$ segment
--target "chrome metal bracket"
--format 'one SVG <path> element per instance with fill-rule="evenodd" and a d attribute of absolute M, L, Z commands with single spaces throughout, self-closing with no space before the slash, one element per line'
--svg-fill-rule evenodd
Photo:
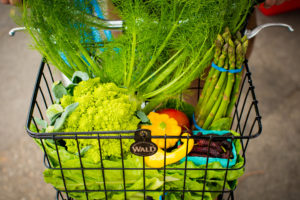
<path fill-rule="evenodd" d="M 16 32 L 21 31 L 23 31 L 27 29 L 24 27 L 14 27 L 16 28 L 12 28 L 9 32 L 8 34 L 11 36 L 14 36 Z"/>
<path fill-rule="evenodd" d="M 254 37 L 263 29 L 269 27 L 284 27 L 288 28 L 289 31 L 293 32 L 294 30 L 290 25 L 282 23 L 265 23 L 267 24 L 263 24 L 258 26 L 252 30 L 246 29 L 244 34 L 246 35 L 248 39 L 250 39 Z"/>

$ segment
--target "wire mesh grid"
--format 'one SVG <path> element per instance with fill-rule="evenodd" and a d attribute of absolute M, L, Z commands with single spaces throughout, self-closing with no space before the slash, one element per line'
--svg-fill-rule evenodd
<path fill-rule="evenodd" d="M 165 166 L 162 168 L 148 168 L 145 164 L 145 157 L 142 157 L 142 162 L 140 167 L 130 167 L 125 160 L 123 145 L 125 140 L 134 140 L 134 134 L 136 130 L 128 131 L 85 132 L 51 133 L 40 133 L 35 117 L 47 120 L 45 116 L 46 110 L 54 101 L 51 91 L 51 86 L 53 82 L 60 79 L 59 73 L 53 73 L 53 68 L 44 60 L 42 60 L 38 74 L 28 115 L 27 124 L 27 131 L 29 135 L 37 141 L 39 141 L 44 152 L 44 163 L 47 169 L 59 174 L 60 180 L 60 187 L 55 188 L 57 191 L 57 199 L 65 200 L 78 199 L 111 199 L 111 195 L 115 193 L 121 194 L 120 199 L 130 199 L 130 195 L 134 192 L 138 192 L 141 195 L 137 199 L 153 199 L 151 195 L 157 191 L 160 195 L 159 199 L 166 199 L 166 195 L 172 193 L 181 193 L 181 199 L 185 199 L 187 193 L 195 193 L 200 194 L 201 199 L 206 199 L 208 194 L 216 194 L 217 199 L 234 199 L 233 191 L 236 189 L 227 187 L 228 173 L 234 170 L 243 170 L 246 162 L 246 151 L 250 140 L 260 135 L 262 130 L 261 117 L 259 113 L 258 105 L 247 61 L 245 61 L 245 75 L 242 81 L 240 93 L 233 115 L 232 129 L 240 133 L 240 136 L 218 136 L 212 135 L 190 136 L 151 136 L 151 138 L 158 138 L 163 139 L 166 147 L 167 139 L 186 139 L 188 144 L 191 139 L 205 139 L 209 141 L 208 151 L 206 157 L 206 162 L 202 168 L 192 168 L 187 166 L 187 159 L 183 167 L 179 168 L 169 168 Z M 237 152 L 242 156 L 243 160 L 242 166 L 235 168 L 229 168 L 230 157 L 227 158 L 227 166 L 222 168 L 210 168 L 209 162 L 211 143 L 216 140 L 228 140 L 231 142 L 238 140 L 242 144 L 241 152 Z M 99 153 L 99 161 L 96 166 L 86 166 L 81 154 L 81 150 L 79 147 L 80 139 L 88 139 L 98 141 Z M 120 167 L 108 166 L 102 153 L 102 140 L 118 140 L 120 145 Z M 78 165 L 74 166 L 64 166 L 64 162 L 62 152 L 60 149 L 63 145 L 63 140 L 75 140 L 77 144 L 77 153 Z M 176 172 L 180 171 L 183 176 L 182 185 L 182 189 L 171 189 L 166 184 L 166 174 L 173 171 Z M 147 189 L 147 174 L 151 173 L 158 170 L 162 175 L 162 185 L 158 190 Z M 222 184 L 217 191 L 208 186 L 210 180 L 208 178 L 213 171 L 217 171 L 223 174 Z M 187 173 L 202 173 L 201 183 L 201 187 L 196 188 L 191 186 L 187 181 Z M 128 186 L 128 180 L 131 181 L 130 176 L 131 172 L 139 173 L 142 178 L 140 186 L 133 189 Z M 71 173 L 75 174 L 82 180 L 80 185 L 75 188 L 69 186 L 72 184 L 67 177 Z M 119 187 L 113 187 L 108 177 L 110 173 L 114 174 L 117 173 L 121 176 Z M 47 141 L 53 141 L 55 151 L 55 155 L 47 151 Z M 87 180 L 91 175 L 100 184 L 92 185 Z M 30 130 L 30 124 L 34 124 L 38 128 L 36 132 Z M 200 94 L 200 81 L 197 87 L 190 88 Z M 166 151 L 164 151 L 164 165 L 166 162 Z M 54 156 L 58 163 L 51 161 Z M 188 151 L 186 147 L 186 156 Z"/>

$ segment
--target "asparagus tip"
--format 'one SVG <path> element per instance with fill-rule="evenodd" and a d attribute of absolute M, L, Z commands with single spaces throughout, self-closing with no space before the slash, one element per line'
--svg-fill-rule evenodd
<path fill-rule="evenodd" d="M 238 31 L 236 35 L 236 38 L 239 40 L 243 39 L 242 38 L 242 36 L 240 32 Z"/>
<path fill-rule="evenodd" d="M 228 41 L 229 46 L 234 47 L 234 44 L 232 40 L 230 38 Z"/>

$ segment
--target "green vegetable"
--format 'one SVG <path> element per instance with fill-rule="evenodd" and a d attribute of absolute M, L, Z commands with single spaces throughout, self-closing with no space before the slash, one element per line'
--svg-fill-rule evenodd
<path fill-rule="evenodd" d="M 196 120 L 198 123 L 198 125 L 203 126 L 204 123 L 206 118 L 210 112 L 220 93 L 220 91 L 223 85 L 224 80 L 226 77 L 226 73 L 222 73 L 214 68 L 212 68 L 209 73 L 209 77 L 208 82 L 204 84 L 209 86 L 203 88 L 207 88 L 206 92 L 201 94 L 204 98 L 205 99 L 201 99 L 201 97 L 196 109 Z M 226 58 L 228 53 L 228 44 L 224 44 L 222 48 L 222 53 L 217 61 L 216 59 L 215 62 L 218 61 L 217 64 L 220 67 L 228 68 L 228 63 Z M 229 39 L 226 38 L 229 37 L 229 30 L 226 30 L 224 34 L 223 33 L 223 38 L 219 36 L 218 38 L 217 36 L 217 41 L 221 40 L 221 38 L 225 41 Z M 222 43 L 221 41 L 219 42 Z"/>
<path fill-rule="evenodd" d="M 54 126 L 50 125 L 49 127 L 48 125 L 46 129 L 45 132 L 50 133 L 54 132 Z"/>
<path fill-rule="evenodd" d="M 131 99 L 127 89 L 118 87 L 112 83 L 106 83 L 104 84 L 100 82 L 100 78 L 93 78 L 86 81 L 82 81 L 74 88 L 73 95 L 64 95 L 61 99 L 61 104 L 66 110 L 76 102 L 78 106 L 69 116 L 63 124 L 56 121 L 55 128 L 63 132 L 80 132 L 103 131 L 130 130 L 136 130 L 140 121 L 135 115 L 138 107 L 136 101 Z M 117 158 L 121 158 L 120 140 L 116 139 L 104 139 L 100 141 L 102 149 L 102 153 L 103 157 Z M 98 140 L 86 139 L 79 139 L 79 148 L 82 149 L 88 146 L 93 146 L 83 155 L 91 158 L 93 162 L 97 163 L 100 159 L 99 153 Z M 68 151 L 75 153 L 78 152 L 76 139 L 65 139 Z M 130 146 L 133 140 L 125 139 L 122 141 L 124 157 L 130 150 Z"/>
<path fill-rule="evenodd" d="M 78 103 L 77 102 L 72 104 L 71 104 L 66 107 L 64 111 L 59 118 L 56 119 L 54 126 L 54 131 L 58 131 L 62 128 L 64 123 L 69 115 L 78 107 Z"/>
<path fill-rule="evenodd" d="M 36 125 L 41 127 L 43 131 L 44 130 L 47 128 L 47 122 L 43 120 L 36 117 L 34 117 L 34 121 L 36 122 Z"/>
<path fill-rule="evenodd" d="M 208 115 L 204 115 L 207 116 L 206 119 L 204 118 L 205 119 L 204 124 L 200 125 L 205 129 L 207 129 L 211 126 L 210 125 L 214 120 L 216 113 L 217 113 L 221 103 L 222 103 L 223 99 L 222 95 L 217 94 L 220 95 L 216 98 L 218 98 L 212 106 L 212 107 Z M 223 94 L 225 90 L 225 87 L 224 84 L 220 90 L 220 93 Z M 225 129 L 223 130 L 227 130 L 229 129 Z"/>
<path fill-rule="evenodd" d="M 231 113 L 234 106 L 236 102 L 238 97 L 240 84 L 242 76 L 242 72 L 235 73 L 227 72 L 221 72 L 215 68 L 211 68 L 198 103 L 195 113 L 196 120 L 198 125 L 205 129 L 211 129 L 215 126 L 214 122 L 224 118 L 226 119 L 231 117 Z M 240 68 L 244 60 L 247 49 L 248 42 L 245 35 L 242 39 L 240 33 L 236 35 L 236 38 L 232 38 L 231 34 L 228 27 L 223 34 L 218 36 L 216 42 L 216 47 L 214 62 L 219 64 L 217 65 L 226 69 L 232 70 Z M 230 128 L 231 124 L 226 122 L 222 127 L 227 130 L 231 129 Z M 224 44 L 223 42 L 227 42 Z"/>
<path fill-rule="evenodd" d="M 129 95 L 127 89 L 118 87 L 113 83 L 101 83 L 99 78 L 89 79 L 85 73 L 77 72 L 73 75 L 72 92 L 70 93 L 63 93 L 63 95 L 56 95 L 57 100 L 61 104 L 52 104 L 47 110 L 47 116 L 50 122 L 49 126 L 47 128 L 47 122 L 37 124 L 43 127 L 43 132 L 71 132 L 111 131 L 130 130 L 136 130 L 140 121 L 136 116 L 137 115 L 146 123 L 148 119 L 146 115 L 141 111 L 136 111 L 138 107 L 136 100 Z M 80 150 L 85 152 L 84 156 L 92 158 L 92 161 L 96 163 L 100 160 L 100 155 L 98 143 L 98 140 L 80 139 L 78 141 Z M 120 140 L 114 139 L 104 139 L 106 140 L 101 140 L 102 152 L 103 157 L 112 159 L 121 157 Z M 73 139 L 65 140 L 68 151 L 74 153 L 78 153 L 77 141 Z M 125 139 L 121 141 L 124 150 L 123 153 L 126 158 L 130 147 L 134 140 Z M 54 92 L 67 90 L 59 81 L 53 85 Z M 42 120 L 37 119 L 39 123 Z"/>
<path fill-rule="evenodd" d="M 223 117 L 226 113 L 227 108 L 229 103 L 230 103 L 230 98 L 232 91 L 233 86 L 235 82 L 235 77 L 233 73 L 228 73 L 227 76 L 227 82 L 220 107 L 218 110 L 218 112 L 215 117 L 215 120 L 217 120 Z M 231 39 L 229 39 L 228 42 L 229 46 L 228 48 L 229 66 L 229 70 L 234 70 L 235 68 L 235 47 Z M 239 55 L 238 51 L 237 54 L 238 55 Z"/>
<path fill-rule="evenodd" d="M 64 95 L 68 94 L 67 90 L 64 86 L 61 81 L 57 81 L 53 83 L 52 90 L 53 96 L 54 98 L 56 103 L 59 103 L 60 100 L 63 96 Z"/>
<path fill-rule="evenodd" d="M 87 73 L 79 71 L 75 71 L 73 75 L 71 80 L 73 84 L 77 84 L 82 81 L 87 81 L 89 79 L 89 75 Z"/>
<path fill-rule="evenodd" d="M 140 170 L 132 169 L 125 170 L 125 181 L 127 190 L 143 190 L 143 158 L 132 155 L 123 160 L 125 168 L 140 168 Z M 105 181 L 107 190 L 124 190 L 122 164 L 121 159 L 111 160 L 103 159 L 103 167 L 121 168 L 118 170 L 104 170 Z M 159 196 L 163 194 L 163 180 L 164 170 L 145 170 L 145 183 L 147 190 L 157 190 L 154 192 L 146 192 L 146 196 L 151 196 L 155 199 L 159 199 Z M 187 169 L 200 169 L 198 170 L 186 170 L 186 190 L 200 190 L 203 188 L 205 171 L 206 165 L 196 166 L 190 160 L 187 164 Z M 185 168 L 185 163 L 168 165 L 166 169 L 166 190 L 182 190 L 184 181 L 184 170 L 175 170 L 171 168 Z M 221 191 L 223 187 L 226 170 L 207 170 L 205 190 Z M 100 170 L 84 169 L 84 175 L 87 189 L 92 190 L 104 190 L 104 185 L 102 173 Z M 85 190 L 81 170 L 62 170 L 66 181 L 67 190 Z M 242 156 L 238 155 L 237 162 L 233 169 L 227 171 L 227 180 L 225 184 L 225 188 L 230 189 L 234 189 L 237 183 L 237 179 L 244 173 L 244 160 Z M 57 145 L 61 161 L 62 166 L 66 168 L 80 168 L 80 163 L 78 155 L 70 152 L 63 146 Z M 45 169 L 44 176 L 46 182 L 52 184 L 56 189 L 65 190 L 62 178 L 61 170 Z M 53 140 L 42 140 L 52 168 L 60 168 L 57 155 L 56 146 Z M 86 156 L 90 149 L 83 154 L 82 163 L 85 168 L 98 168 L 102 167 L 100 162 L 94 163 L 91 157 Z M 107 192 L 108 199 L 124 200 L 124 192 Z M 192 200 L 202 198 L 202 192 L 185 192 L 185 199 Z M 105 192 L 88 192 L 89 199 L 105 199 Z M 69 196 L 78 200 L 85 200 L 87 195 L 83 192 L 69 192 Z M 143 192 L 127 192 L 126 194 L 128 199 L 143 199 Z M 180 200 L 182 193 L 178 192 L 168 192 L 166 199 Z M 204 194 L 205 200 L 214 200 L 219 193 L 213 192 L 207 192 Z M 223 169 L 221 165 L 217 162 L 208 164 L 208 169 Z M 241 152 L 241 145 L 238 139 L 234 141 L 237 152 Z M 43 149 L 43 147 L 40 140 L 35 139 L 36 143 Z"/>
<path fill-rule="evenodd" d="M 141 120 L 141 123 L 146 124 L 151 124 L 150 120 L 149 119 L 145 113 L 139 110 L 136 112 L 136 116 Z"/>
<path fill-rule="evenodd" d="M 125 30 L 121 36 L 108 42 L 104 38 L 101 44 L 93 39 L 94 33 L 92 27 L 103 30 L 103 21 L 88 13 L 93 13 L 90 4 L 91 0 L 83 1 L 66 1 L 54 0 L 50 2 L 42 0 L 24 0 L 23 22 L 33 39 L 35 46 L 43 55 L 66 75 L 69 79 L 75 71 L 84 71 L 91 77 L 100 77 L 103 83 L 113 82 L 119 87 L 126 87 L 131 94 L 135 94 L 138 102 L 151 101 L 144 110 L 149 112 L 163 101 L 180 93 L 187 88 L 192 80 L 198 77 L 209 64 L 213 57 L 214 41 L 218 34 L 227 26 L 234 32 L 240 29 L 252 5 L 252 1 L 228 0 L 201 1 L 195 0 L 168 0 L 152 1 L 112 0 L 124 22 Z"/>
<path fill-rule="evenodd" d="M 107 190 L 124 190 L 123 179 L 122 163 L 120 159 L 114 160 L 104 160 L 103 162 L 103 166 L 107 168 L 120 168 L 120 170 L 104 170 L 105 181 Z M 92 190 L 104 190 L 104 184 L 102 174 L 100 170 L 89 170 L 85 169 L 84 173 L 87 189 Z M 84 187 L 81 170 L 64 170 L 63 172 L 68 190 L 84 190 Z M 125 170 L 126 189 L 141 190 L 143 189 L 143 170 Z M 68 168 L 80 168 L 79 156 L 68 151 L 62 146 L 58 145 L 58 149 L 62 166 Z M 163 176 L 156 170 L 146 170 L 145 173 L 146 181 L 145 179 L 146 189 L 155 190 L 160 188 L 163 184 Z M 64 190 L 64 184 L 62 178 L 61 170 L 46 169 L 44 173 L 45 182 L 50 183 L 58 189 Z M 55 144 L 53 140 L 44 140 L 43 142 L 47 152 L 48 157 L 53 168 L 58 168 L 59 166 Z M 127 168 L 143 168 L 143 164 L 142 157 L 130 156 L 124 160 L 124 166 Z M 82 162 L 85 168 L 97 168 L 102 167 L 100 163 L 94 163 L 90 157 L 86 157 L 85 154 L 91 150 L 89 150 L 83 155 Z M 89 199 L 105 199 L 105 192 L 88 192 Z M 124 192 L 107 192 L 108 199 L 124 199 Z M 70 192 L 69 195 L 77 200 L 86 199 L 85 193 Z M 127 197 L 138 197 L 144 194 L 141 192 L 127 192 Z M 146 194 L 155 197 L 156 200 L 163 193 L 158 191 L 159 192 L 147 192 Z M 41 148 L 43 148 L 40 140 L 35 140 Z"/>
<path fill-rule="evenodd" d="M 64 110 L 62 106 L 59 104 L 52 104 L 54 105 L 50 105 L 47 110 L 46 113 L 47 117 L 50 121 L 50 125 L 54 125 L 55 122 L 58 117 L 60 117 Z"/>
<path fill-rule="evenodd" d="M 235 76 L 235 82 L 232 94 L 230 99 L 230 103 L 229 105 L 226 113 L 228 116 L 231 115 L 233 109 L 236 102 L 238 98 L 239 93 L 240 85 L 242 78 L 242 73 L 237 73 Z M 244 42 L 242 44 L 242 49 L 237 49 L 241 47 L 237 46 L 236 52 L 238 52 L 237 55 L 237 62 L 236 66 L 237 68 L 242 66 L 246 53 L 248 45 L 248 41 L 246 37 L 243 37 Z"/>
<path fill-rule="evenodd" d="M 218 35 L 216 40 L 215 43 L 215 47 L 214 62 L 220 66 L 222 66 L 224 65 L 224 61 L 225 57 L 224 55 L 226 52 L 227 51 L 226 46 L 222 46 L 224 45 L 224 41 L 221 35 Z M 210 96 L 207 94 L 207 90 L 211 87 L 208 87 L 212 84 L 210 83 L 211 84 L 206 83 L 200 95 L 197 107 L 198 110 L 201 106 L 204 100 L 205 97 L 207 102 L 207 98 Z M 215 69 L 214 68 L 210 70 L 208 75 L 206 79 L 207 82 L 211 82 L 212 80 L 212 76 L 214 75 L 215 71 Z M 220 56 L 222 52 L 223 56 L 221 58 Z M 222 59 L 222 62 L 219 62 L 219 59 Z M 205 94 L 207 95 L 204 95 Z"/>
<path fill-rule="evenodd" d="M 225 118 L 221 118 L 217 120 L 216 120 L 211 124 L 210 129 L 213 130 L 228 130 L 231 125 L 232 121 L 232 118 L 230 117 L 223 117 Z"/>

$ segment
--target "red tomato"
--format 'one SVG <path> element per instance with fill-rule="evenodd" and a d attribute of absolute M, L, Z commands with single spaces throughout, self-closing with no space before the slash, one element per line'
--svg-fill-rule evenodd
<path fill-rule="evenodd" d="M 174 118 L 177 122 L 180 127 L 184 130 L 190 129 L 190 123 L 188 117 L 185 115 L 186 114 L 178 110 L 174 109 L 162 109 L 155 112 L 162 114 L 167 114 L 170 118 Z"/>

